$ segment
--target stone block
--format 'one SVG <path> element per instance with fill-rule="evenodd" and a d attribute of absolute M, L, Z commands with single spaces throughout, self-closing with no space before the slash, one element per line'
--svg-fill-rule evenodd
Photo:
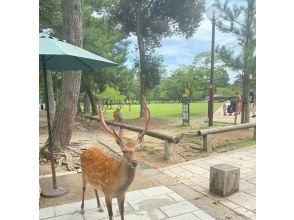
<path fill-rule="evenodd" d="M 240 168 L 236 167 L 226 164 L 220 164 L 216 165 L 210 166 L 210 177 L 209 190 L 223 197 L 225 197 L 234 193 L 238 191 L 239 190 L 240 174 Z"/>

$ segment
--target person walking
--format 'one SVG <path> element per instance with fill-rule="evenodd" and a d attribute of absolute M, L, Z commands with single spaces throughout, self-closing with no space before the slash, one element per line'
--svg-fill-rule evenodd
<path fill-rule="evenodd" d="M 237 107 L 236 113 L 237 115 L 241 113 L 242 109 L 242 97 L 236 92 L 237 106 Z"/>

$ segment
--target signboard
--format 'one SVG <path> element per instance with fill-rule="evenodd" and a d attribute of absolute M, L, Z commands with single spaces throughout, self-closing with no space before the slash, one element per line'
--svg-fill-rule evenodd
<path fill-rule="evenodd" d="M 185 123 L 189 124 L 189 117 L 190 119 L 189 115 L 190 111 L 189 100 L 187 97 L 183 97 L 182 100 L 182 116 L 183 124 Z"/>

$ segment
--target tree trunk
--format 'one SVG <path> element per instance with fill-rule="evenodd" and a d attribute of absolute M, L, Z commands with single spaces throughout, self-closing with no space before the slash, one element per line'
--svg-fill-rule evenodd
<path fill-rule="evenodd" d="M 92 115 L 94 116 L 98 115 L 97 104 L 94 96 L 88 83 L 86 86 L 85 84 L 85 90 L 89 98 L 91 105 Z"/>
<path fill-rule="evenodd" d="M 247 36 L 245 40 L 244 53 L 244 61 L 243 74 L 244 72 L 243 79 L 243 109 L 241 117 L 241 123 L 249 123 L 250 113 L 250 105 L 249 101 L 250 87 L 250 81 L 248 64 L 249 58 L 248 50 L 247 48 L 249 44 L 249 37 Z"/>
<path fill-rule="evenodd" d="M 146 71 L 145 52 L 145 46 L 143 38 L 141 32 L 141 11 L 141 7 L 140 3 L 137 3 L 136 10 L 136 28 L 137 42 L 139 50 L 140 64 L 140 87 L 141 85 L 140 94 L 140 101 L 141 105 L 140 112 L 140 118 L 144 117 L 143 110 L 143 96 L 145 96 L 146 98 L 147 90 L 144 81 L 144 75 Z"/>
<path fill-rule="evenodd" d="M 88 95 L 86 91 L 84 94 L 83 104 L 84 106 L 84 113 L 90 113 L 91 108 L 90 107 L 91 103 Z"/>
<path fill-rule="evenodd" d="M 53 144 L 56 146 L 65 146 L 69 144 L 72 134 L 74 125 L 74 121 L 79 99 L 80 86 L 81 82 L 81 71 L 69 71 L 63 74 L 62 83 L 62 92 L 57 110 L 53 128 Z M 82 47 L 83 36 L 82 33 L 82 27 L 81 0 L 63 0 L 62 3 L 63 23 L 64 37 L 67 42 L 76 46 Z"/>
<path fill-rule="evenodd" d="M 47 79 L 48 96 L 48 98 L 50 109 L 50 117 L 52 123 L 54 120 L 55 113 L 56 109 L 56 104 L 54 100 L 53 84 L 52 79 L 52 75 L 51 71 L 47 71 L 47 75 L 46 73 Z M 46 105 L 46 110 L 48 110 L 47 107 Z M 52 124 L 51 125 L 52 127 Z"/>

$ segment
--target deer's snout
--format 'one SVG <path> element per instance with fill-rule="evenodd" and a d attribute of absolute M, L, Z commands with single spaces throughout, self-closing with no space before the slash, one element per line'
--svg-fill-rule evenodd
<path fill-rule="evenodd" d="M 138 161 L 132 161 L 131 164 L 134 168 L 137 167 L 138 163 Z"/>

